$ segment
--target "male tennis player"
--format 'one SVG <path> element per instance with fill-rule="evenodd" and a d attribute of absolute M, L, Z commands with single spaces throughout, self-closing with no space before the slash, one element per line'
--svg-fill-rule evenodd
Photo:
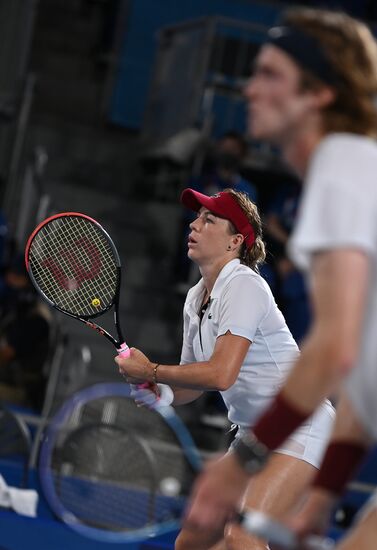
<path fill-rule="evenodd" d="M 374 101 L 377 90 L 377 48 L 375 40 L 365 25 L 342 13 L 305 9 L 286 12 L 281 27 L 272 29 L 256 60 L 254 73 L 246 89 L 249 111 L 248 125 L 251 135 L 258 139 L 267 140 L 280 147 L 285 159 L 306 182 L 297 224 L 290 243 L 291 254 L 296 263 L 310 272 L 311 293 L 314 311 L 313 325 L 303 348 L 302 353 L 282 390 L 248 435 L 241 439 L 235 452 L 208 466 L 195 488 L 188 516 L 189 525 L 205 529 L 223 524 L 239 503 L 247 477 L 261 469 L 268 460 L 271 451 L 281 444 L 318 406 L 326 396 L 334 392 L 354 367 L 360 370 L 360 377 L 376 339 L 374 332 L 377 325 L 377 195 L 376 190 L 377 156 L 376 136 L 377 118 Z M 344 436 L 342 441 L 333 443 L 325 460 L 330 464 L 332 473 L 348 468 L 359 459 L 360 445 Z"/>

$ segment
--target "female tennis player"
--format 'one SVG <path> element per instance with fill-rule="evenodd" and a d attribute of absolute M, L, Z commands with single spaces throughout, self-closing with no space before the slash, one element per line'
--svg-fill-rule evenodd
<path fill-rule="evenodd" d="M 146 381 L 160 383 L 163 400 L 169 392 L 174 405 L 187 403 L 199 397 L 203 391 L 219 390 L 227 407 L 229 420 L 238 426 L 236 441 L 251 426 L 279 390 L 299 353 L 298 348 L 272 295 L 270 288 L 258 272 L 258 265 L 265 257 L 260 217 L 256 207 L 244 194 L 229 189 L 210 197 L 190 189 L 184 189 L 181 199 L 184 205 L 197 212 L 197 217 L 190 225 L 191 231 L 188 240 L 188 255 L 199 267 L 202 278 L 188 293 L 184 307 L 184 324 L 183 345 L 180 365 L 164 365 L 151 362 L 139 350 L 133 349 L 129 359 L 116 358 L 120 371 L 130 383 L 137 384 Z M 243 504 L 279 518 L 288 510 L 309 482 L 319 465 L 324 447 L 330 434 L 334 412 L 330 403 L 325 401 L 316 414 L 303 425 L 271 458 L 272 468 L 267 476 L 255 477 L 246 489 Z M 196 532 L 183 528 L 175 544 L 177 549 L 208 549 L 223 538 L 223 532 Z M 248 548 L 259 549 L 265 548 L 265 542 L 254 540 L 233 525 L 225 529 L 225 537 L 232 548 L 241 548 L 246 536 Z M 157 398 L 150 390 L 135 390 L 134 398 L 152 407 Z"/>

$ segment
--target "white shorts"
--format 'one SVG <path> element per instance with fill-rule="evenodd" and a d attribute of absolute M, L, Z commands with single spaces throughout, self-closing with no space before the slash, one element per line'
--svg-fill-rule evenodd
<path fill-rule="evenodd" d="M 335 409 L 327 399 L 308 420 L 306 420 L 275 452 L 292 456 L 305 461 L 319 469 L 331 433 L 335 416 Z M 237 439 L 248 432 L 249 428 L 245 427 L 239 427 L 235 439 L 230 447 L 231 449 Z"/>

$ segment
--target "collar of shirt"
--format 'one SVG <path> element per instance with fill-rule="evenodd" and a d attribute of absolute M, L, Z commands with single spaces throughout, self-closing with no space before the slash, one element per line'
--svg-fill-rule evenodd
<path fill-rule="evenodd" d="M 240 260 L 237 258 L 230 261 L 223 267 L 218 276 L 215 282 L 215 284 L 210 295 L 211 302 L 216 299 L 220 296 L 227 281 L 228 277 L 240 263 Z M 205 289 L 205 287 L 203 279 L 201 279 L 195 286 L 191 288 L 187 296 L 186 303 L 187 307 L 193 312 L 197 313 L 201 305 L 201 303 Z"/>

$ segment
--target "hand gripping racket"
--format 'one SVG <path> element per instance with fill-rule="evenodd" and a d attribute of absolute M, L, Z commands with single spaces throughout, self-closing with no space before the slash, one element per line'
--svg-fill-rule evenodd
<path fill-rule="evenodd" d="M 201 457 L 190 434 L 181 419 L 170 406 L 159 407 L 155 409 L 139 408 L 130 396 L 130 388 L 127 384 L 101 383 L 79 391 L 64 403 L 49 425 L 41 446 L 39 469 L 42 488 L 46 499 L 57 516 L 71 528 L 82 535 L 97 540 L 116 543 L 135 542 L 178 530 L 181 526 L 187 501 L 194 479 L 202 466 Z M 269 541 L 284 549 L 331 550 L 331 540 L 320 537 L 308 537 L 300 547 L 294 534 L 285 527 L 258 511 L 247 510 L 236 518 L 245 530 Z"/>

